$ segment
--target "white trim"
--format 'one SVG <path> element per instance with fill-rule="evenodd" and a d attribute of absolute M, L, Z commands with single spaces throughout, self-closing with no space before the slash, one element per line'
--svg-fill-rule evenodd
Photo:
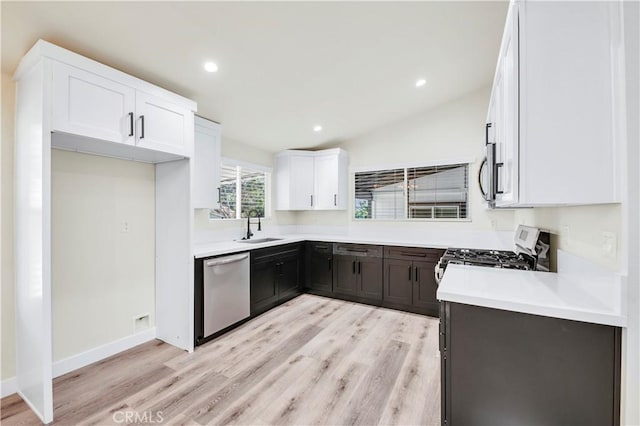
<path fill-rule="evenodd" d="M 351 169 L 351 174 L 362 172 L 368 172 L 398 169 L 402 169 L 418 167 L 429 167 L 447 165 L 466 164 L 473 165 L 476 161 L 476 157 L 458 157 L 456 158 L 413 162 L 401 163 L 383 164 L 379 165 L 355 167 Z"/>
<path fill-rule="evenodd" d="M 172 92 L 109 66 L 88 58 L 66 49 L 43 40 L 39 39 L 21 60 L 16 71 L 13 76 L 14 80 L 19 80 L 43 57 L 50 58 L 55 61 L 65 63 L 71 66 L 82 69 L 134 88 L 143 92 L 182 106 L 194 112 L 197 111 L 197 103 L 178 94 Z"/>
<path fill-rule="evenodd" d="M 54 362 L 53 367 L 53 378 L 58 377 L 70 372 L 106 358 L 156 338 L 156 328 L 153 327 L 146 330 L 97 347 L 61 360 Z"/>
<path fill-rule="evenodd" d="M 272 167 L 267 166 L 234 159 L 227 157 L 221 157 L 221 163 L 228 166 L 233 166 L 250 169 L 267 173 L 272 173 L 273 169 Z"/>
<path fill-rule="evenodd" d="M 36 408 L 29 399 L 24 395 L 22 391 L 18 390 L 17 389 L 17 393 L 21 398 L 28 406 L 31 410 L 40 420 L 43 424 L 49 424 L 53 420 L 52 415 L 50 420 L 46 420 L 42 415 Z"/>
<path fill-rule="evenodd" d="M 4 398 L 17 392 L 18 391 L 17 384 L 17 380 L 15 376 L 4 380 L 0 382 L 0 398 Z"/>

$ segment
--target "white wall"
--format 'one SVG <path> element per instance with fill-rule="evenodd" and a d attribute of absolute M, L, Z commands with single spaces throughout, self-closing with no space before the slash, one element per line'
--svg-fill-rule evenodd
<path fill-rule="evenodd" d="M 511 230 L 513 226 L 513 211 L 491 211 L 484 207 L 477 182 L 478 169 L 484 156 L 484 136 L 483 132 L 490 88 L 487 87 L 461 98 L 405 119 L 399 122 L 379 128 L 367 134 L 340 144 L 349 154 L 350 182 L 350 200 L 353 199 L 353 171 L 358 168 L 380 166 L 380 167 L 436 161 L 456 161 L 460 159 L 472 161 L 469 172 L 470 199 L 469 203 L 470 221 L 466 222 L 386 221 L 356 221 L 352 219 L 353 207 L 351 202 L 347 212 L 301 212 L 297 220 L 303 225 L 319 224 L 348 226 L 352 229 L 373 229 L 382 226 L 400 229 L 440 230 L 444 229 L 487 230 Z"/>
<path fill-rule="evenodd" d="M 56 361 L 134 334 L 134 316 L 149 314 L 150 326 L 154 324 L 155 314 L 155 165 L 57 150 L 52 150 L 52 186 L 53 356 Z M 122 229 L 125 221 L 129 231 Z"/>
<path fill-rule="evenodd" d="M 53 335 L 53 356 L 56 361 L 133 334 L 133 315 L 150 313 L 150 326 L 154 325 L 155 307 L 155 206 L 154 165 L 145 164 L 54 150 L 52 154 L 52 167 Z M 2 223 L 1 278 L 1 360 L 0 381 L 15 377 L 15 331 L 13 245 L 13 170 L 15 86 L 10 75 L 3 73 L 2 77 L 1 212 Z M 129 221 L 129 234 L 119 233 L 122 220 Z"/>
<path fill-rule="evenodd" d="M 14 121 L 15 87 L 10 75 L 2 73 L 1 80 L 1 113 L 2 139 L 0 155 L 1 161 L 1 195 L 0 199 L 1 209 L 1 247 L 0 252 L 1 256 L 1 340 L 0 363 L 1 367 L 0 376 L 2 380 L 15 376 L 15 321 L 13 247 L 13 199 Z"/>
<path fill-rule="evenodd" d="M 243 236 L 246 229 L 246 220 L 224 219 L 226 220 L 209 220 L 209 212 L 207 209 L 197 209 L 194 215 L 194 242 L 208 241 L 212 241 L 231 238 L 235 239 Z M 267 151 L 225 138 L 223 129 L 221 148 L 223 157 L 269 167 L 273 167 L 273 152 Z M 283 224 L 294 224 L 296 213 L 290 212 L 277 212 L 272 209 L 271 213 L 271 217 L 262 221 L 263 231 L 271 233 L 277 230 L 277 226 Z M 253 224 L 252 229 L 255 233 L 257 226 Z M 275 189 L 272 184 L 272 193 Z"/>

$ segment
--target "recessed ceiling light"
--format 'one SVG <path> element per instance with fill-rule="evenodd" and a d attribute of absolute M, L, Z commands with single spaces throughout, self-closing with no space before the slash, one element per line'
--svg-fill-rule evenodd
<path fill-rule="evenodd" d="M 319 132 L 322 131 L 322 126 L 318 125 L 317 125 L 313 127 L 313 131 L 315 132 Z"/>
<path fill-rule="evenodd" d="M 426 84 L 426 80 L 424 79 L 418 79 L 415 84 L 417 88 L 418 87 L 421 87 L 425 85 Z"/>
<path fill-rule="evenodd" d="M 209 72 L 213 73 L 218 71 L 218 66 L 213 62 L 209 61 L 204 63 L 204 69 L 208 72 Z"/>

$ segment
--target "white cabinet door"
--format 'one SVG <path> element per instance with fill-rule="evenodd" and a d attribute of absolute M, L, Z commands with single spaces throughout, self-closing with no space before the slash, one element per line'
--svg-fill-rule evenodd
<path fill-rule="evenodd" d="M 86 71 L 58 62 L 53 61 L 53 130 L 63 132 L 130 145 L 134 144 L 135 89 Z"/>
<path fill-rule="evenodd" d="M 518 115 L 519 109 L 518 86 L 518 18 L 517 7 L 513 5 L 508 16 L 503 39 L 498 67 L 498 77 L 496 81 L 497 100 L 496 111 L 496 147 L 497 181 L 496 206 L 502 206 L 511 205 L 518 202 L 518 168 L 519 158 L 518 154 L 519 138 Z"/>
<path fill-rule="evenodd" d="M 315 194 L 317 199 L 314 208 L 321 210 L 329 210 L 338 208 L 339 182 L 339 159 L 337 154 L 329 154 L 327 155 L 320 155 L 315 157 Z"/>
<path fill-rule="evenodd" d="M 190 157 L 193 151 L 193 112 L 165 100 L 137 90 L 136 97 L 137 129 L 136 136 L 136 146 Z"/>
<path fill-rule="evenodd" d="M 290 197 L 291 195 L 290 209 L 295 210 L 303 210 L 314 209 L 316 202 L 314 191 L 314 157 L 306 155 L 292 155 L 290 159 Z"/>
<path fill-rule="evenodd" d="M 192 202 L 193 208 L 201 208 L 214 209 L 219 207 L 219 192 L 221 149 L 221 126 L 217 123 L 205 119 L 200 117 L 195 117 L 195 138 L 192 173 L 193 179 L 191 187 L 192 189 Z"/>

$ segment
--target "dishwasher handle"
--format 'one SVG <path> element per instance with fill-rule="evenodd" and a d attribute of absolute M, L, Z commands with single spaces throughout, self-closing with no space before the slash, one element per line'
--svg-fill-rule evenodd
<path fill-rule="evenodd" d="M 215 259 L 205 262 L 206 267 L 211 267 L 215 266 L 224 265 L 241 261 L 249 257 L 249 253 L 244 253 L 239 255 L 233 256 L 229 256 L 219 259 Z"/>

